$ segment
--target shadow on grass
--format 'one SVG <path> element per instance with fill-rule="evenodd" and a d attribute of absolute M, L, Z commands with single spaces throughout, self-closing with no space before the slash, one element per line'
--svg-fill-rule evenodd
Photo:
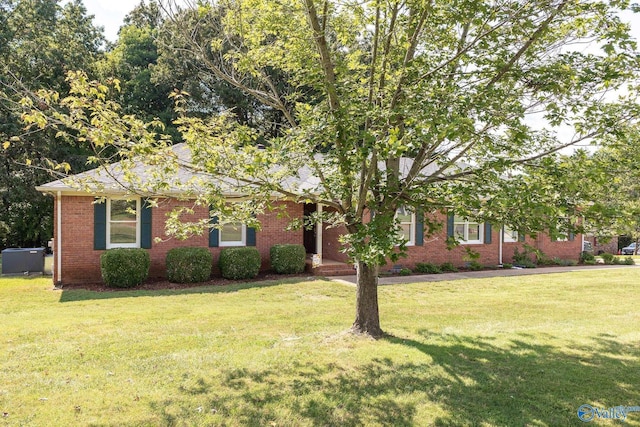
<path fill-rule="evenodd" d="M 607 408 L 619 405 L 640 405 L 640 342 L 629 345 L 618 342 L 613 336 L 581 337 L 568 350 L 538 343 L 525 334 L 499 346 L 490 338 L 442 336 L 430 340 L 428 330 L 418 339 L 388 337 L 381 342 L 403 347 L 395 358 L 374 358 L 367 364 L 355 367 L 344 361 L 323 365 L 308 363 L 263 370 L 235 369 L 223 371 L 215 379 L 203 378 L 191 379 L 191 386 L 180 386 L 168 400 L 150 402 L 151 411 L 166 424 L 218 425 L 227 423 L 252 426 L 275 425 L 315 425 L 330 426 L 389 425 L 400 426 L 423 425 L 448 426 L 488 425 L 505 426 L 515 425 L 558 426 L 585 425 L 577 417 L 577 408 L 584 403 Z M 208 402 L 204 409 L 207 418 L 197 418 L 189 404 L 196 394 L 199 402 Z M 640 425 L 640 413 L 629 413 L 626 425 Z M 422 355 L 403 355 L 418 350 Z"/>
<path fill-rule="evenodd" d="M 59 301 L 61 303 L 91 300 L 99 300 L 119 298 L 151 297 L 158 296 L 184 295 L 195 294 L 209 294 L 230 293 L 255 288 L 261 288 L 306 282 L 313 279 L 306 278 L 293 278 L 277 280 L 258 281 L 254 282 L 223 285 L 197 286 L 185 288 L 152 290 L 139 290 L 131 289 L 125 290 L 95 291 L 80 289 L 63 289 Z"/>

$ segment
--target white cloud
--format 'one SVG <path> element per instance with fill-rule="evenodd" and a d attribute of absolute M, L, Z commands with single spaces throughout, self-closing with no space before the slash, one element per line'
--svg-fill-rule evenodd
<path fill-rule="evenodd" d="M 140 0 L 84 0 L 83 2 L 87 9 L 89 14 L 94 15 L 94 24 L 104 27 L 106 38 L 111 41 L 116 41 L 117 37 L 117 33 L 122 23 L 124 18 L 134 7 L 140 3 Z M 630 12 L 625 12 L 621 14 L 622 21 L 631 22 L 631 34 L 638 40 L 640 40 L 640 23 L 637 15 Z M 65 0 L 61 3 L 65 3 L 69 0 Z"/>
<path fill-rule="evenodd" d="M 104 27 L 104 33 L 106 38 L 110 41 L 116 41 L 118 31 L 125 17 L 139 2 L 130 0 L 82 0 L 85 6 L 89 15 L 94 15 L 94 25 Z M 69 1 L 67 0 L 62 2 L 63 5 Z"/>

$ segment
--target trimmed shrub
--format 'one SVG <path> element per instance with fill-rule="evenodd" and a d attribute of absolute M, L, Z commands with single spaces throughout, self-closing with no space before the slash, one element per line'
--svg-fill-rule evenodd
<path fill-rule="evenodd" d="M 544 257 L 536 258 L 535 264 L 541 266 L 560 266 L 562 261 L 559 257 L 550 258 L 543 256 Z"/>
<path fill-rule="evenodd" d="M 521 253 L 516 247 L 513 251 L 513 264 L 519 267 L 523 267 L 534 263 L 531 259 L 531 250 L 526 246 Z"/>
<path fill-rule="evenodd" d="M 613 264 L 615 256 L 612 254 L 608 253 L 604 253 L 602 254 L 601 255 L 601 259 L 602 258 L 605 264 Z"/>
<path fill-rule="evenodd" d="M 107 286 L 122 288 L 131 288 L 137 286 L 146 280 L 148 276 L 150 264 L 150 257 L 147 251 L 143 249 L 127 248 L 117 248 L 108 250 L 101 255 L 100 262 L 102 279 Z"/>
<path fill-rule="evenodd" d="M 480 271 L 484 269 L 484 265 L 479 262 L 474 260 L 469 262 L 468 268 L 473 271 Z"/>
<path fill-rule="evenodd" d="M 509 263 L 503 263 L 502 265 L 503 269 L 512 269 L 513 267 L 513 265 Z"/>
<path fill-rule="evenodd" d="M 440 267 L 434 264 L 428 263 L 416 263 L 415 271 L 418 273 L 429 274 L 438 274 L 442 273 L 442 271 Z"/>
<path fill-rule="evenodd" d="M 526 268 L 536 268 L 537 266 L 533 261 L 529 260 L 525 260 L 519 263 L 513 265 L 516 265 L 517 267 Z"/>
<path fill-rule="evenodd" d="M 412 270 L 408 268 L 403 268 L 399 270 L 399 275 L 403 276 L 407 276 L 412 274 Z"/>
<path fill-rule="evenodd" d="M 223 249 L 220 254 L 219 261 L 219 267 L 223 278 L 237 280 L 255 278 L 259 272 L 261 264 L 261 257 L 256 247 L 236 247 Z"/>
<path fill-rule="evenodd" d="M 446 262 L 440 265 L 441 272 L 458 272 L 458 269 L 450 262 Z"/>
<path fill-rule="evenodd" d="M 612 264 L 617 265 L 635 265 L 635 260 L 631 257 L 629 256 L 624 258 L 618 257 L 614 257 L 612 261 Z"/>
<path fill-rule="evenodd" d="M 582 251 L 580 255 L 580 262 L 587 264 L 592 260 L 595 265 L 595 257 L 592 252 Z"/>
<path fill-rule="evenodd" d="M 304 245 L 288 244 L 278 244 L 280 245 L 275 245 L 270 248 L 270 261 L 272 269 L 279 274 L 293 274 L 302 273 L 305 268 L 306 251 Z"/>
<path fill-rule="evenodd" d="M 207 248 L 201 247 L 183 247 L 170 249 L 166 256 L 166 268 L 168 280 L 175 283 L 194 283 L 207 281 L 211 274 L 213 258 L 211 253 Z"/>

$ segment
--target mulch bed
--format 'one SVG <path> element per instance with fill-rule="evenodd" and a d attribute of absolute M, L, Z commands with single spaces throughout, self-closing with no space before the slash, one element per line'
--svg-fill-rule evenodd
<path fill-rule="evenodd" d="M 237 280 L 232 280 L 221 278 L 214 278 L 206 282 L 194 283 L 173 283 L 161 278 L 150 279 L 140 285 L 133 288 L 116 288 L 108 287 L 102 283 L 65 284 L 61 289 L 68 290 L 85 290 L 97 292 L 116 292 L 136 290 L 178 290 L 210 286 L 220 286 L 268 281 L 273 281 L 294 278 L 315 279 L 315 277 L 304 274 L 293 274 L 285 275 L 266 272 L 259 274 L 255 279 Z"/>

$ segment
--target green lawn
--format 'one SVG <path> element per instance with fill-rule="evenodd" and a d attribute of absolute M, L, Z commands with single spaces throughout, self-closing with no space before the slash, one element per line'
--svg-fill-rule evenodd
<path fill-rule="evenodd" d="M 296 281 L 195 289 L 187 291 L 93 293 L 85 291 L 53 291 L 49 279 L 0 279 L 0 411 L 9 415 L 0 418 L 0 425 L 60 426 L 81 425 L 101 426 L 214 425 L 298 426 L 311 425 L 561 426 L 584 425 L 577 417 L 577 408 L 584 403 L 600 407 L 640 405 L 640 268 L 619 269 L 533 276 L 387 286 L 380 288 L 382 324 L 391 336 L 378 342 L 346 333 L 354 315 L 354 288 L 327 281 Z M 640 426 L 640 413 L 629 413 L 626 425 Z M 613 425 L 613 421 L 599 420 L 593 425 Z"/>

